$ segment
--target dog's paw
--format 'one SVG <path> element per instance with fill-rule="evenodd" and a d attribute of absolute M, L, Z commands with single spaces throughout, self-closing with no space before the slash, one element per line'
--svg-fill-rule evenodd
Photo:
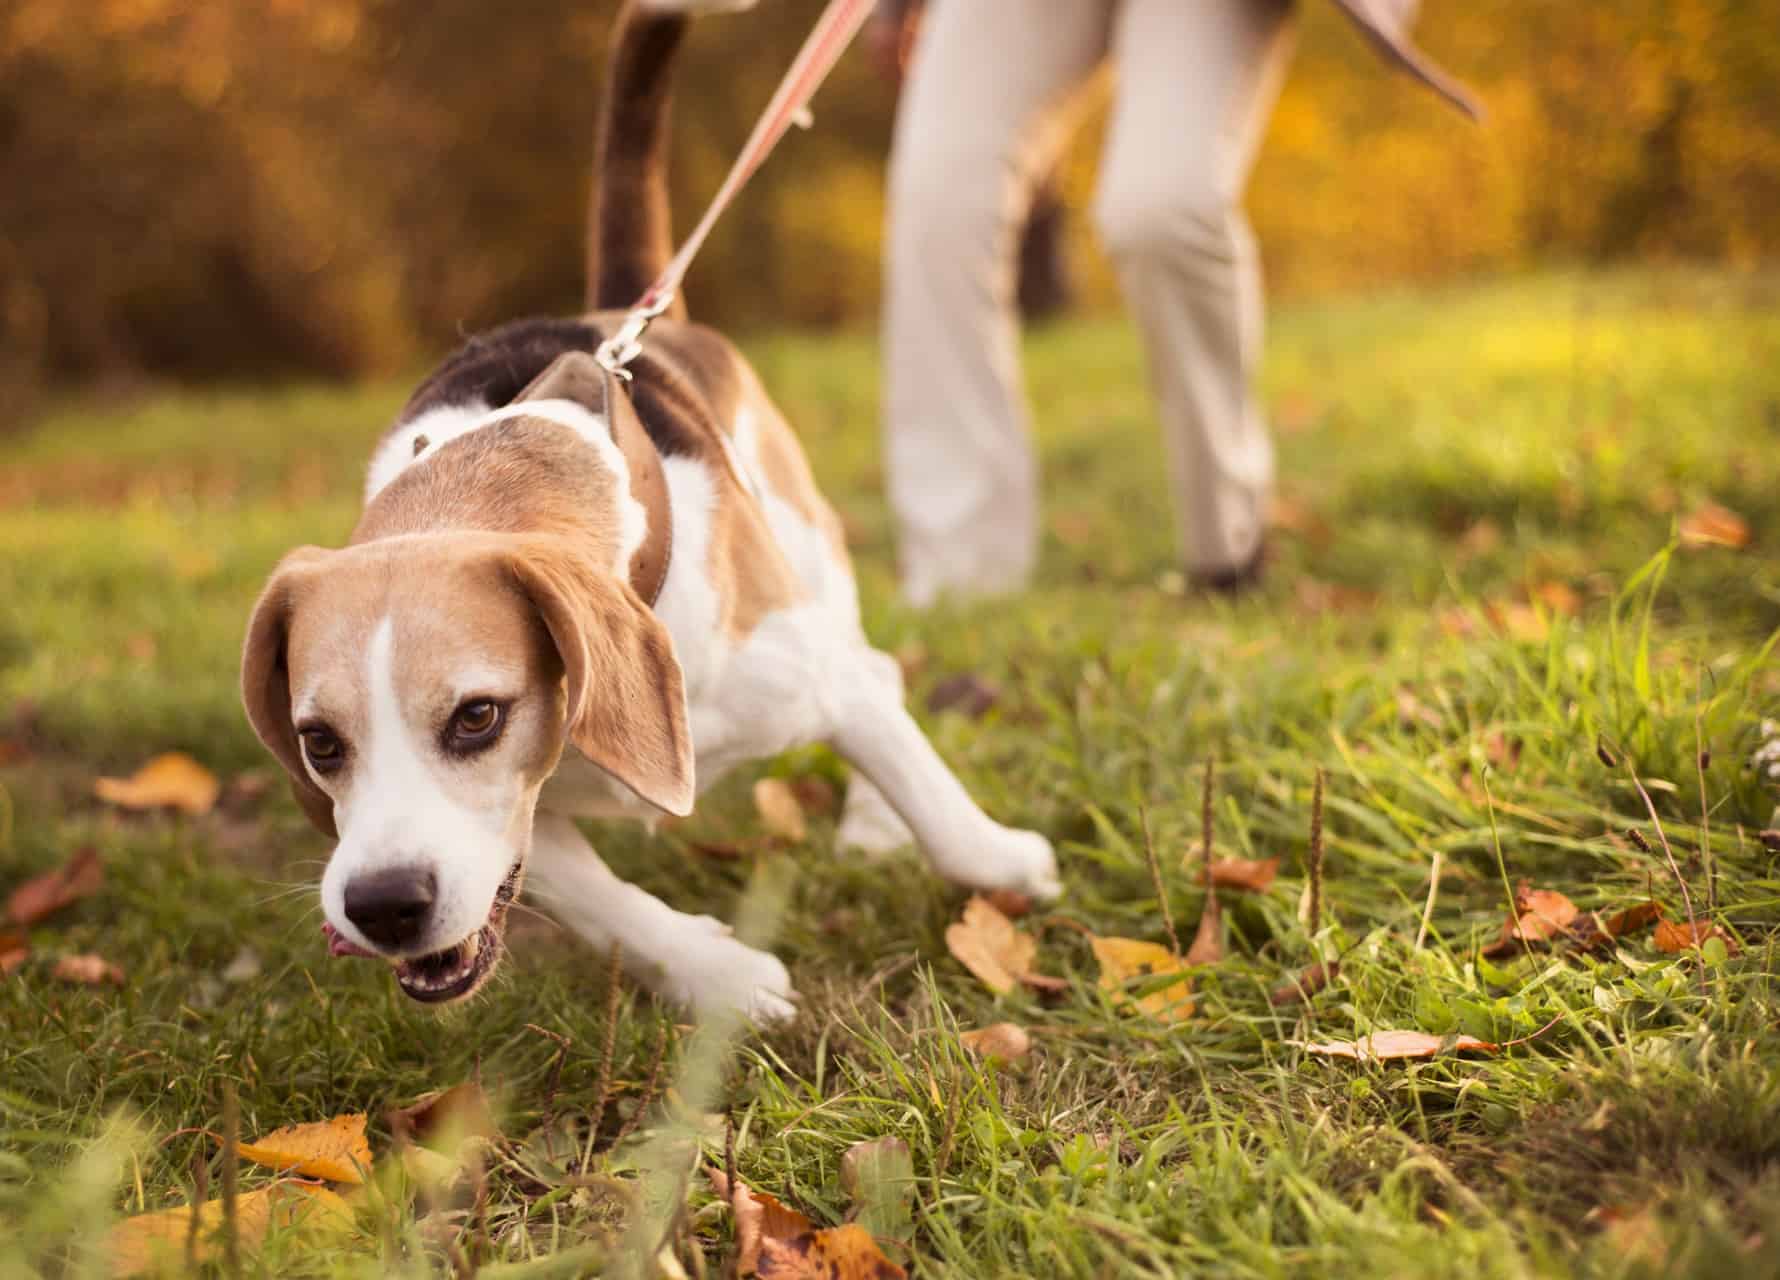
<path fill-rule="evenodd" d="M 796 995 L 788 970 L 776 956 L 749 946 L 736 939 L 728 925 L 710 916 L 682 917 L 674 944 L 674 956 L 660 983 L 661 993 L 702 1014 L 735 1013 L 758 1025 L 769 1026 L 787 1022 L 796 1015 Z"/>
<path fill-rule="evenodd" d="M 912 832 L 879 790 L 861 775 L 856 774 L 848 785 L 843 814 L 836 831 L 836 843 L 841 849 L 855 851 L 874 861 L 915 843 Z"/>
<path fill-rule="evenodd" d="M 970 868 L 968 881 L 972 888 L 1014 890 L 1040 901 L 1051 901 L 1060 896 L 1062 891 L 1054 849 L 1047 838 L 1037 832 L 998 826 L 992 838 L 984 842 Z"/>

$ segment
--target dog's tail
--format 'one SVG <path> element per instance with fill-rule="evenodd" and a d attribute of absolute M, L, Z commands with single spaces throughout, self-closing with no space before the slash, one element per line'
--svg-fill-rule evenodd
<path fill-rule="evenodd" d="M 627 307 L 639 298 L 670 260 L 673 250 L 671 216 L 666 178 L 673 64 L 689 20 L 683 14 L 637 0 L 626 0 L 617 23 L 599 118 L 593 188 L 588 231 L 587 307 L 594 310 Z M 669 314 L 684 317 L 684 304 L 676 301 Z"/>

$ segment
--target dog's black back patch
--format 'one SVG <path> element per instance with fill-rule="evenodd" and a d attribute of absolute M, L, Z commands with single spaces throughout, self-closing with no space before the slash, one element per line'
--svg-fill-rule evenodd
<path fill-rule="evenodd" d="M 711 430 L 721 430 L 718 405 L 729 398 L 721 385 L 729 368 L 722 339 L 702 327 L 664 320 L 651 329 L 642 354 L 629 366 L 634 377 L 628 386 L 638 416 L 651 439 L 663 456 L 701 456 L 709 450 Z M 587 319 L 537 317 L 514 321 L 470 338 L 421 383 L 398 417 L 398 426 L 436 407 L 481 403 L 492 409 L 508 405 L 561 354 L 575 350 L 594 352 L 605 338 L 605 326 Z"/>

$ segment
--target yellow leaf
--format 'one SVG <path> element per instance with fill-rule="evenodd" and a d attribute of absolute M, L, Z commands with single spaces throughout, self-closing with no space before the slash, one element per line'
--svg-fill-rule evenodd
<path fill-rule="evenodd" d="M 214 808 L 220 789 L 216 776 L 185 753 L 173 752 L 154 757 L 128 779 L 99 777 L 94 784 L 94 794 L 103 801 L 125 809 L 146 810 L 170 807 L 194 816 L 201 816 Z"/>
<path fill-rule="evenodd" d="M 1036 940 L 1016 927 L 1011 920 L 984 897 L 974 894 L 966 904 L 960 921 L 949 926 L 946 933 L 947 949 L 987 987 L 998 994 L 1006 994 L 1019 982 L 1044 990 L 1060 989 L 1065 985 L 1062 980 L 1034 972 L 1033 967 L 1037 949 Z"/>
<path fill-rule="evenodd" d="M 323 1121 L 281 1128 L 253 1143 L 242 1143 L 238 1149 L 242 1158 L 274 1169 L 341 1183 L 359 1184 L 371 1166 L 371 1155 L 365 1135 L 366 1117 L 363 1113 L 351 1113 Z"/>
<path fill-rule="evenodd" d="M 783 780 L 775 778 L 762 778 L 753 785 L 753 799 L 756 810 L 765 827 L 774 834 L 794 842 L 801 842 L 806 838 L 807 830 L 802 808 L 791 786 Z"/>
<path fill-rule="evenodd" d="M 342 1198 L 326 1188 L 302 1183 L 280 1183 L 240 1195 L 236 1200 L 237 1238 L 248 1247 L 258 1246 L 274 1226 L 296 1228 L 306 1235 L 341 1229 L 352 1222 L 352 1210 Z M 108 1231 L 104 1246 L 114 1276 L 131 1276 L 183 1259 L 194 1211 L 187 1205 L 122 1219 Z M 196 1253 L 199 1262 L 219 1256 L 222 1248 L 211 1238 L 222 1222 L 222 1200 L 216 1199 L 199 1206 Z"/>
<path fill-rule="evenodd" d="M 1167 1022 L 1182 1022 L 1193 1014 L 1192 981 L 1184 976 L 1178 981 L 1136 996 L 1126 989 L 1131 982 L 1184 971 L 1187 962 L 1167 948 L 1155 943 L 1115 937 L 1091 937 L 1091 946 L 1101 971 L 1099 984 L 1115 1006 L 1135 1008 L 1148 1015 Z"/>

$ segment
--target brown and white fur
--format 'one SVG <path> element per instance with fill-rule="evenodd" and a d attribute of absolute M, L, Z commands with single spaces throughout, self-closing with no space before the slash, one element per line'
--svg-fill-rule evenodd
<path fill-rule="evenodd" d="M 633 973 L 670 999 L 770 1021 L 791 1015 L 794 992 L 784 965 L 709 917 L 684 914 L 614 876 L 573 820 L 689 813 L 698 793 L 734 766 L 810 742 L 830 742 L 855 769 L 839 830 L 840 843 L 878 852 L 915 840 L 939 874 L 960 885 L 1053 897 L 1059 889 L 1051 846 L 1042 835 L 998 825 L 977 807 L 904 709 L 898 664 L 867 643 L 839 520 L 819 493 L 795 437 L 741 356 L 715 332 L 668 316 L 649 329 L 629 391 L 669 492 L 671 555 L 655 601 L 642 599 L 630 578 L 648 524 L 591 353 L 666 259 L 669 241 L 664 179 L 668 72 L 686 21 L 657 4 L 627 8 L 612 61 L 602 125 L 588 314 L 575 320 L 524 321 L 472 340 L 425 382 L 371 458 L 363 516 L 344 549 L 301 548 L 282 560 L 255 608 L 244 647 L 243 696 L 251 725 L 287 770 L 307 815 L 337 843 L 321 882 L 322 906 L 336 952 L 384 956 L 407 993 L 427 1002 L 465 997 L 482 985 L 499 957 L 501 920 L 523 876 L 543 906 L 596 949 L 619 944 Z"/>

